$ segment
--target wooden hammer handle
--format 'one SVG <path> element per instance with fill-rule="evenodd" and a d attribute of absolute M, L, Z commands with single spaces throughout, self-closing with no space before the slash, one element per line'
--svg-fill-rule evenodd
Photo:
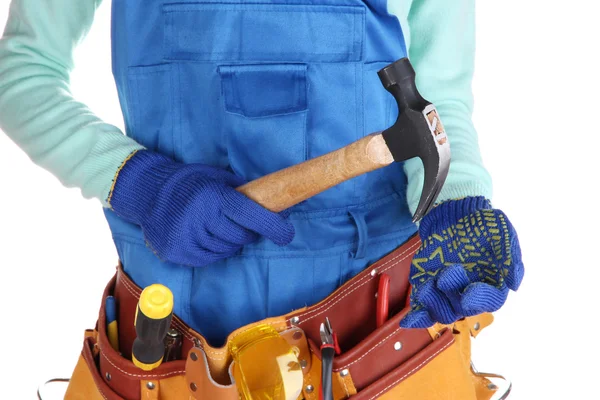
<path fill-rule="evenodd" d="M 363 138 L 347 146 L 324 155 L 270 174 L 241 186 L 237 190 L 266 208 L 274 212 L 280 212 L 343 182 L 355 177 L 391 164 L 394 160 L 381 134 L 377 133 Z"/>

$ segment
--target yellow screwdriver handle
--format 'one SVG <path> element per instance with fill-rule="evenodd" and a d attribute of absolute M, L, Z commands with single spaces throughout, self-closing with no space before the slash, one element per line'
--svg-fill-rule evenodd
<path fill-rule="evenodd" d="M 132 353 L 132 360 L 136 366 L 146 371 L 156 368 L 162 363 L 165 351 L 164 342 L 165 337 L 170 327 L 173 311 L 173 294 L 167 287 L 159 284 L 154 284 L 144 289 L 139 300 L 135 318 L 135 327 L 137 336 L 133 344 Z"/>

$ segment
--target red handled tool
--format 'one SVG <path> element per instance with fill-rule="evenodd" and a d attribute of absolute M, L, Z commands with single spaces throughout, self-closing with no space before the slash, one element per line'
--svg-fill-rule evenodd
<path fill-rule="evenodd" d="M 380 277 L 377 296 L 376 321 L 376 326 L 379 327 L 383 325 L 388 319 L 389 315 L 389 299 L 390 283 L 391 279 L 388 274 L 382 273 Z"/>

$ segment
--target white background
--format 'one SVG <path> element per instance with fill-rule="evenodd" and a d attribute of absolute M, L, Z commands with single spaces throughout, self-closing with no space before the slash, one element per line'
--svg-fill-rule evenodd
<path fill-rule="evenodd" d="M 496 322 L 475 341 L 473 357 L 479 369 L 508 375 L 514 382 L 513 399 L 600 399 L 597 381 L 599 372 L 598 315 L 600 288 L 600 260 L 597 171 L 600 125 L 597 120 L 600 88 L 597 39 L 600 35 L 597 19 L 600 7 L 596 1 L 503 0 L 478 2 L 478 45 L 474 86 L 476 101 L 475 121 L 485 162 L 495 181 L 494 205 L 506 212 L 519 232 L 526 266 L 526 277 L 519 292 L 511 295 L 505 307 L 496 314 Z M 81 349 L 83 329 L 93 327 L 103 287 L 113 274 L 117 256 L 98 201 L 85 201 L 77 189 L 66 190 L 48 173 L 33 165 L 25 154 L 4 135 L 0 134 L 0 344 L 0 399 L 33 399 L 38 384 L 55 376 L 69 377 Z M 79 47 L 71 86 L 77 99 L 87 103 L 102 119 L 121 127 L 123 123 L 110 70 L 110 0 L 104 0 L 87 40 Z M 0 24 L 6 20 L 9 0 L 0 0 Z M 50 389 L 45 399 L 61 398 Z"/>

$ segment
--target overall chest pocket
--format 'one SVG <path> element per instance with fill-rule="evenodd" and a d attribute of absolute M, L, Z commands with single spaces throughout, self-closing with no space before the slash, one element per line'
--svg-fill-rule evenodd
<path fill-rule="evenodd" d="M 265 65 L 242 65 L 220 66 L 218 70 L 221 80 L 223 106 L 228 115 L 224 122 L 230 164 L 235 172 L 250 180 L 271 172 L 302 162 L 306 159 L 307 86 L 306 79 L 307 66 L 300 64 L 269 64 Z"/>
<path fill-rule="evenodd" d="M 179 64 L 183 108 L 191 97 L 196 108 L 200 103 L 203 109 L 182 113 L 185 117 L 182 121 L 182 135 L 205 135 L 208 139 L 183 138 L 183 142 L 198 146 L 183 146 L 183 153 L 208 152 L 211 145 L 217 145 L 226 155 L 228 163 L 237 174 L 251 180 L 301 162 L 317 153 L 331 150 L 344 144 L 345 138 L 331 132 L 328 105 L 334 103 L 334 99 L 354 97 L 354 91 L 335 85 L 340 79 L 355 80 L 355 64 L 362 59 L 364 30 L 365 6 L 359 1 L 349 1 L 353 5 L 307 4 L 276 4 L 263 0 L 238 3 L 207 0 L 199 2 L 183 2 L 163 5 L 165 61 Z M 203 160 L 207 156 L 192 156 L 183 159 Z M 332 138 L 321 134 L 321 129 Z M 329 86 L 339 90 L 328 90 Z"/>

